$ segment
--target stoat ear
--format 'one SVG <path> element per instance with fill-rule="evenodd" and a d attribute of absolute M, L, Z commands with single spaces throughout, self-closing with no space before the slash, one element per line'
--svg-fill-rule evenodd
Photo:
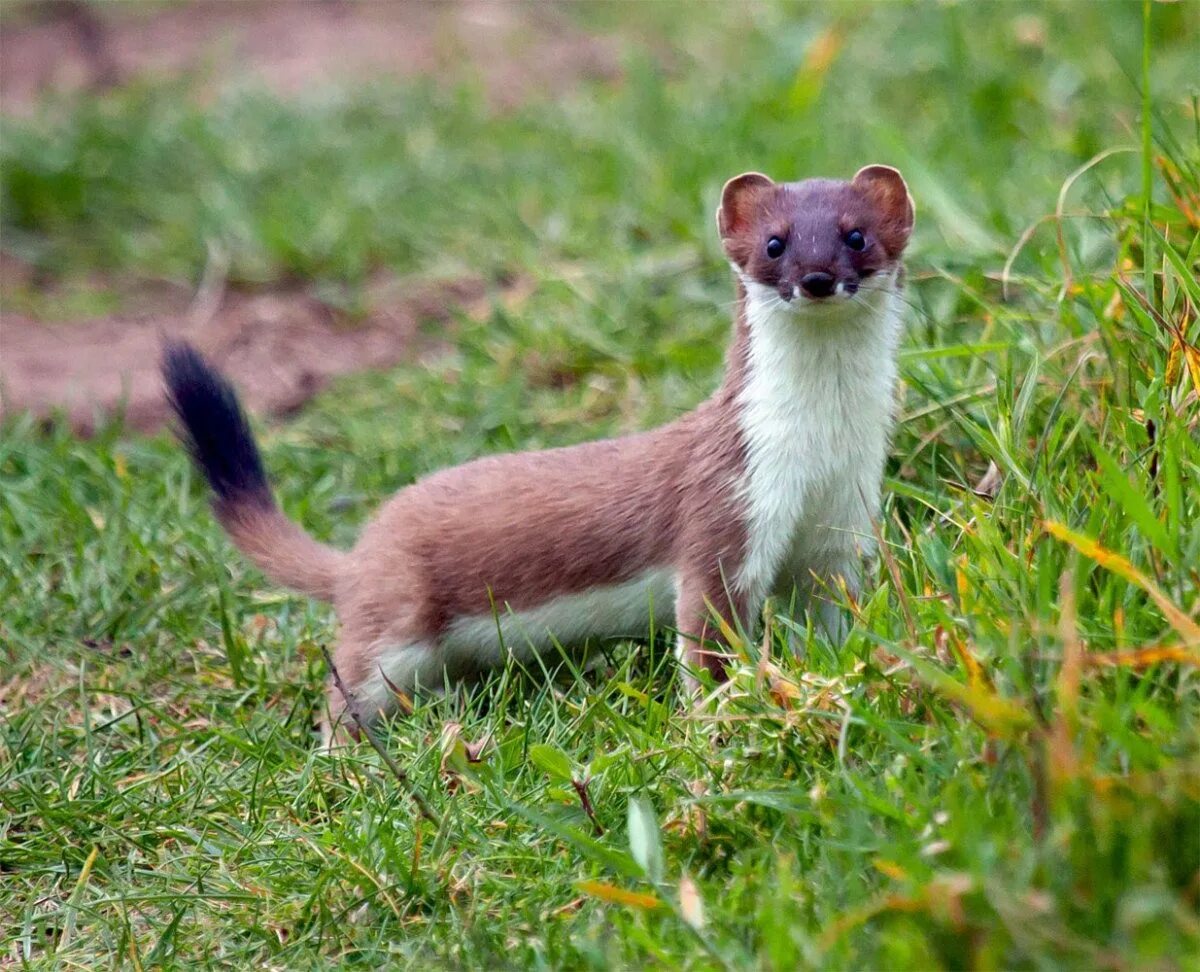
<path fill-rule="evenodd" d="M 775 186 L 770 178 L 758 172 L 746 172 L 727 181 L 722 191 L 721 200 L 716 216 L 720 237 L 725 240 L 745 230 L 751 221 L 756 196 L 764 190 Z"/>
<path fill-rule="evenodd" d="M 876 164 L 861 168 L 855 175 L 851 184 L 866 194 L 880 214 L 881 222 L 887 229 L 885 234 L 889 250 L 897 255 L 907 242 L 915 222 L 915 206 L 906 184 L 899 171 L 891 166 Z"/>

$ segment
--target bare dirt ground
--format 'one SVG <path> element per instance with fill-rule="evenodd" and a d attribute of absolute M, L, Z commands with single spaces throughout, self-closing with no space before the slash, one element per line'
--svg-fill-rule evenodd
<path fill-rule="evenodd" d="M 201 78 L 257 81 L 287 96 L 315 86 L 427 74 L 455 80 L 468 71 L 478 76 L 500 109 L 584 79 L 616 77 L 619 62 L 613 40 L 581 33 L 554 4 L 369 2 L 211 0 L 162 6 L 145 3 L 82 4 L 60 1 L 7 9 L 0 61 L 0 111 L 26 115 L 45 94 L 109 85 L 142 76 L 198 71 Z M 301 289 L 255 293 L 167 294 L 149 309 L 77 321 L 45 322 L 7 311 L 0 322 L 0 413 L 64 414 L 76 430 L 88 434 L 99 417 L 123 407 L 130 427 L 152 431 L 167 415 L 155 366 L 164 335 L 187 336 L 228 370 L 253 410 L 275 414 L 292 412 L 337 374 L 392 365 L 411 356 L 421 321 L 449 321 L 454 310 L 486 300 L 483 281 L 464 280 L 409 288 L 383 282 L 369 293 L 367 319 L 349 326 Z M 0 249 L 0 289 L 25 272 Z"/>
<path fill-rule="evenodd" d="M 566 18 L 560 5 L 472 0 L 428 2 L 409 0 L 196 0 L 164 6 L 138 0 L 88 5 L 68 0 L 41 0 L 8 16 L 0 62 L 0 101 L 5 112 L 27 112 L 36 100 L 49 91 L 70 91 L 146 75 L 172 75 L 194 70 L 215 78 L 254 79 L 285 95 L 323 84 L 436 74 L 458 80 L 466 69 L 478 75 L 499 106 L 514 104 L 525 97 L 583 77 L 610 78 L 618 71 L 617 51 L 611 40 L 583 33 Z"/>
<path fill-rule="evenodd" d="M 370 298 L 371 309 L 365 319 L 351 323 L 340 321 L 328 306 L 299 289 L 219 296 L 206 310 L 200 301 L 178 301 L 173 310 L 165 299 L 153 311 L 119 314 L 75 322 L 41 323 L 16 315 L 6 315 L 0 333 L 0 375 L 3 381 L 2 409 L 6 412 L 29 412 L 46 418 L 61 413 L 78 433 L 89 434 L 106 415 L 123 408 L 128 428 L 151 432 L 169 417 L 158 374 L 158 359 L 166 338 L 187 338 L 232 377 L 251 412 L 280 415 L 294 411 L 336 376 L 365 369 L 387 367 L 412 356 L 423 346 L 419 339 L 422 323 L 449 324 L 455 312 L 482 313 L 488 307 L 487 288 L 481 279 L 462 280 L 414 285 L 400 293 L 397 280 L 380 287 Z"/>

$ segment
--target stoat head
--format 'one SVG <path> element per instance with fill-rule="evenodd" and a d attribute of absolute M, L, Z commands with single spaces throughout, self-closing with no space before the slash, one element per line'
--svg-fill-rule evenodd
<path fill-rule="evenodd" d="M 850 301 L 860 290 L 891 288 L 914 223 L 914 205 L 899 171 L 883 164 L 862 168 L 850 181 L 814 179 L 791 183 L 777 183 L 759 172 L 742 173 L 725 184 L 716 220 L 724 249 L 749 291 L 775 295 L 799 309 Z"/>

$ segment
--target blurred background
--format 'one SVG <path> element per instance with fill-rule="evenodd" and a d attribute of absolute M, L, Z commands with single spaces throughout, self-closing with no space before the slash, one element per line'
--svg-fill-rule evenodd
<path fill-rule="evenodd" d="M 150 966 L 498 968 L 1186 968 L 1200 949 L 1200 682 L 1196 681 L 1200 494 L 1200 3 L 710 3 L 0 2 L 0 920 L 0 965 Z M 395 726 L 386 743 L 447 822 L 421 829 L 404 794 L 366 747 L 329 760 L 316 746 L 331 610 L 275 589 L 229 548 L 183 451 L 167 433 L 155 365 L 163 333 L 187 335 L 229 371 L 248 403 L 281 506 L 319 538 L 344 547 L 388 494 L 434 469 L 499 450 L 557 445 L 648 427 L 696 405 L 718 381 L 735 293 L 712 220 L 722 182 L 738 172 L 845 177 L 871 161 L 900 167 L 916 200 L 895 435 L 886 475 L 881 549 L 846 643 L 832 646 L 784 609 L 766 623 L 770 664 L 741 668 L 710 721 L 671 696 L 669 638 L 611 647 L 604 664 L 561 688 L 505 676 L 479 694 L 432 699 Z M 639 805 L 642 850 L 661 838 L 665 880 L 648 881 L 631 838 Z"/>
<path fill-rule="evenodd" d="M 1141 4 L 807 4 L 270 2 L 3 0 L 0 294 L 3 412 L 59 413 L 82 432 L 119 409 L 133 428 L 153 429 L 164 417 L 152 368 L 160 331 L 186 332 L 233 371 L 256 411 L 291 412 L 336 376 L 410 359 L 454 317 L 532 300 L 572 336 L 546 337 L 542 366 L 552 383 L 611 358 L 692 364 L 705 373 L 718 361 L 726 284 L 711 226 L 717 189 L 730 174 L 757 167 L 781 179 L 848 175 L 865 162 L 886 161 L 905 170 L 921 211 L 915 263 L 944 277 L 998 271 L 1022 231 L 1052 210 L 1066 175 L 1100 150 L 1135 141 Z M 1187 83 L 1195 81 L 1196 4 L 1156 5 L 1153 73 L 1166 119 L 1187 127 Z M 1138 166 L 1130 156 L 1098 168 L 1080 187 L 1102 204 Z M 1071 231 L 1087 260 L 1107 237 Z M 934 284 L 923 299 L 960 300 Z M 585 312 L 563 320 L 563 300 Z M 677 293 L 656 305 L 658 288 Z"/>

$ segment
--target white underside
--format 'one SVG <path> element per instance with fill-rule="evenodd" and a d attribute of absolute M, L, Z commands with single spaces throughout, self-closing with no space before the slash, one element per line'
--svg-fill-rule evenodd
<path fill-rule="evenodd" d="M 802 298 L 785 303 L 773 290 L 746 280 L 750 347 L 749 378 L 739 398 L 741 422 L 747 445 L 747 470 L 741 489 L 747 507 L 749 550 L 734 585 L 755 605 L 769 593 L 789 594 L 794 586 L 806 591 L 841 576 L 854 587 L 860 555 L 873 549 L 872 523 L 878 511 L 882 475 L 892 422 L 896 354 L 901 328 L 901 303 L 892 278 L 878 277 L 866 282 L 857 296 L 817 304 Z"/>
<path fill-rule="evenodd" d="M 594 638 L 642 637 L 650 630 L 651 623 L 670 626 L 673 622 L 675 594 L 674 573 L 667 570 L 652 570 L 622 584 L 595 588 L 580 593 L 562 596 L 532 609 L 516 612 L 507 608 L 492 615 L 460 618 L 452 623 L 441 640 L 441 648 L 447 660 L 490 668 L 502 663 L 508 653 L 524 661 L 558 645 L 568 649 Z"/>
<path fill-rule="evenodd" d="M 579 651 L 586 643 L 609 639 L 644 637 L 653 628 L 673 626 L 676 591 L 674 571 L 656 568 L 621 584 L 595 588 L 584 592 L 561 596 L 531 609 L 516 611 L 498 604 L 495 614 L 460 617 L 451 623 L 439 641 L 376 646 L 377 673 L 358 690 L 368 705 L 384 705 L 390 692 L 387 682 L 407 693 L 419 687 L 436 690 L 444 686 L 446 673 L 478 673 L 502 667 L 509 655 L 524 665 L 543 655 L 552 664 L 561 649 Z"/>

